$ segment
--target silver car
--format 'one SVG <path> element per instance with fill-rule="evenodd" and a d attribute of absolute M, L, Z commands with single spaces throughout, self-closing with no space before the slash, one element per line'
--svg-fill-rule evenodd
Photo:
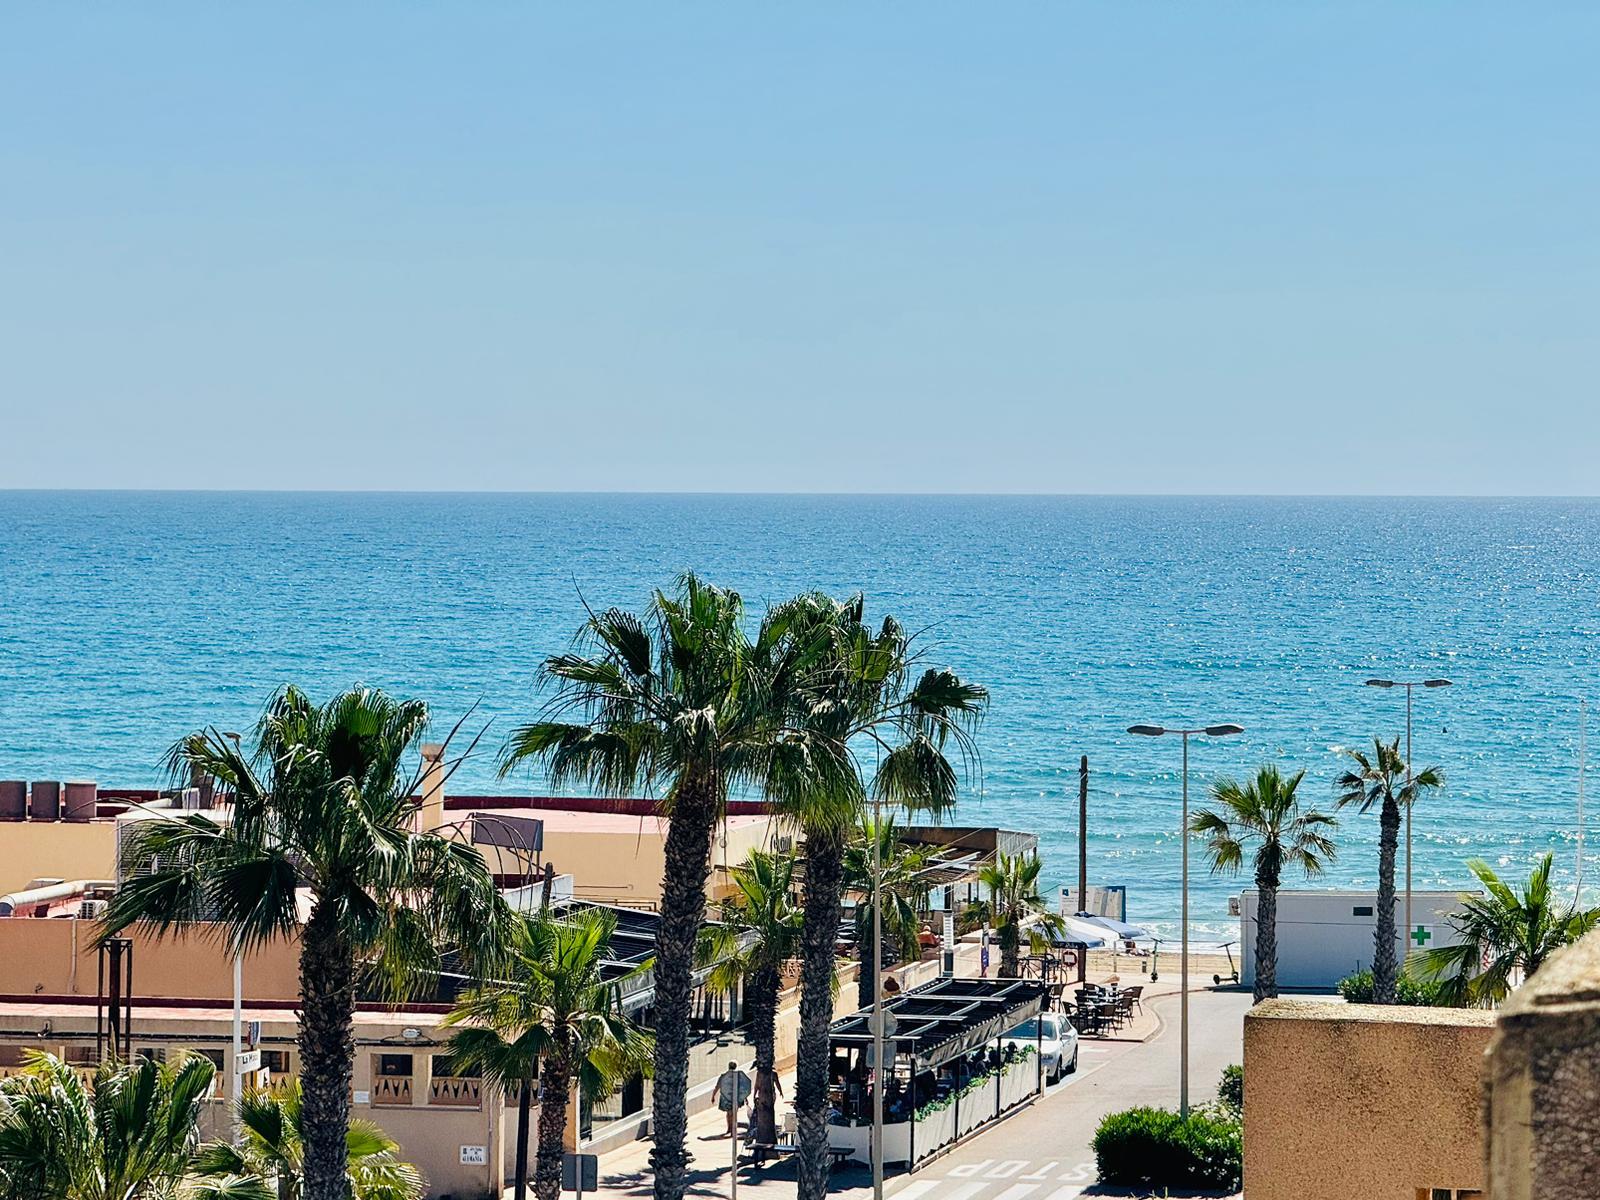
<path fill-rule="evenodd" d="M 1074 1026 L 1061 1013 L 1042 1013 L 1038 1017 L 1028 1019 L 1006 1033 L 1002 1041 L 1020 1048 L 1035 1047 L 1041 1055 L 1044 1076 L 1049 1083 L 1056 1083 L 1065 1075 L 1076 1071 L 1078 1064 L 1078 1033 Z"/>

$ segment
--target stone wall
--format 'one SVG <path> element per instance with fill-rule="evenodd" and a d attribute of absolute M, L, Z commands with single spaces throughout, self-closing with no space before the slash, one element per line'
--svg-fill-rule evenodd
<path fill-rule="evenodd" d="M 1244 1019 L 1245 1131 L 1244 1194 L 1251 1200 L 1413 1200 L 1439 1189 L 1468 1194 L 1484 1186 L 1484 1141 L 1480 1123 L 1480 1084 L 1485 1050 L 1493 1033 L 1494 1015 L 1478 1011 L 1322 1003 L 1281 999 L 1262 1003 Z"/>
<path fill-rule="evenodd" d="M 1552 957 L 1503 1007 L 1489 1054 L 1484 1086 L 1489 1192 L 1493 1200 L 1593 1200 L 1600 1195 L 1600 934 L 1598 930 Z"/>

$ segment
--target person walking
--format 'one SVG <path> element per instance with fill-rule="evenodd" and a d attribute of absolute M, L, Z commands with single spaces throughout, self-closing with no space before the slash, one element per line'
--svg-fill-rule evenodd
<path fill-rule="evenodd" d="M 718 1108 L 727 1115 L 727 1137 L 737 1138 L 739 1112 L 751 1096 L 752 1084 L 749 1075 L 739 1069 L 736 1061 L 730 1061 L 727 1070 L 718 1078 L 716 1090 Z"/>

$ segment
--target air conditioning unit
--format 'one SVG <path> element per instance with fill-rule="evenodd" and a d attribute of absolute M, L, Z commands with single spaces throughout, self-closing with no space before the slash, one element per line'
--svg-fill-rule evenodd
<path fill-rule="evenodd" d="M 84 919 L 98 919 L 104 916 L 108 908 L 109 901 L 102 899 L 85 899 L 80 903 L 78 916 Z"/>

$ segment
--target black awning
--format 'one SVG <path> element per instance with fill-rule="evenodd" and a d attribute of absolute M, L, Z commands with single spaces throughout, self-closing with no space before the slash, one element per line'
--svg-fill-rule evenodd
<path fill-rule="evenodd" d="M 965 979 L 944 978 L 885 1000 L 883 1007 L 893 1018 L 893 1032 L 884 1039 L 898 1055 L 911 1055 L 916 1070 L 932 1070 L 989 1042 L 1043 1009 L 1045 986 L 1032 979 Z M 864 1010 L 835 1022 L 829 1033 L 832 1048 L 859 1049 L 873 1044 L 869 1010 Z"/>

